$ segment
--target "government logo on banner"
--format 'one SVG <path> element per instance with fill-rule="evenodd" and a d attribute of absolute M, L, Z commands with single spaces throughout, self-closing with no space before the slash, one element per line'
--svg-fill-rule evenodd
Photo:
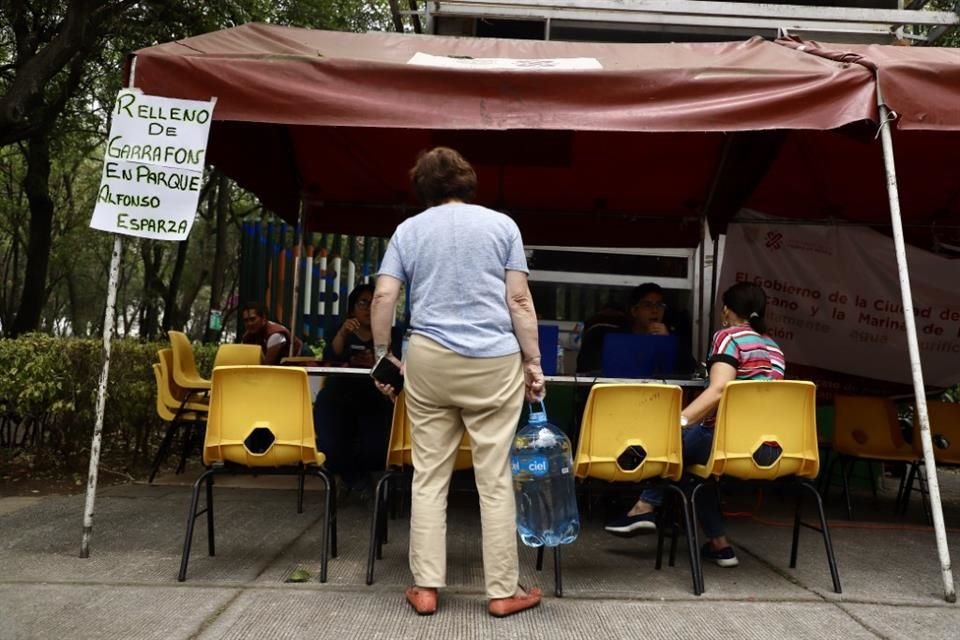
<path fill-rule="evenodd" d="M 105 231 L 146 238 L 177 241 L 186 239 L 194 221 L 201 189 L 207 141 L 216 98 L 207 102 L 172 99 L 145 95 L 137 90 L 127 89 L 119 92 L 112 113 L 112 124 L 106 146 L 101 183 L 90 227 Z"/>
<path fill-rule="evenodd" d="M 751 221 L 729 224 L 718 292 L 737 282 L 752 282 L 765 288 L 768 298 L 766 318 L 772 336 L 784 350 L 788 365 L 796 363 L 868 378 L 910 384 L 911 376 L 895 252 L 892 239 L 869 228 L 845 225 L 804 225 L 779 223 L 776 219 L 745 211 Z M 939 387 L 960 383 L 960 287 L 960 263 L 910 246 L 907 250 L 916 322 L 925 382 Z"/>

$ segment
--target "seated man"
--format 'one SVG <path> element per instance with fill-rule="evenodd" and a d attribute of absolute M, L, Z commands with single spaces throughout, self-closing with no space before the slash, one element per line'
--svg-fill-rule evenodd
<path fill-rule="evenodd" d="M 241 316 L 245 327 L 245 331 L 241 339 L 242 344 L 256 344 L 261 346 L 262 355 L 261 362 L 266 365 L 279 365 L 282 358 L 289 355 L 291 335 L 289 330 L 282 324 L 268 320 L 266 308 L 260 302 L 248 302 L 241 308 Z M 303 345 L 299 338 L 293 337 L 294 347 L 293 354 L 300 355 Z"/>
<path fill-rule="evenodd" d="M 631 293 L 627 316 L 620 315 L 619 326 L 617 316 L 607 313 L 595 322 L 591 318 L 591 323 L 585 328 L 577 363 L 577 371 L 581 373 L 598 372 L 601 368 L 604 337 L 611 332 L 627 332 L 640 335 L 654 335 L 669 336 L 672 332 L 664 320 L 666 308 L 663 289 L 655 283 L 649 282 L 636 286 Z M 671 374 L 687 374 L 693 372 L 694 362 L 692 356 L 681 349 L 678 353 L 674 371 L 664 372 Z"/>

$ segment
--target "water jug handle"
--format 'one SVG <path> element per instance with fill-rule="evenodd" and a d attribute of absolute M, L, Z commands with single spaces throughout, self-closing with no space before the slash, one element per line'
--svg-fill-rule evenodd
<path fill-rule="evenodd" d="M 540 399 L 533 402 L 528 403 L 530 417 L 541 413 L 543 417 L 542 421 L 545 422 L 547 421 L 547 415 L 545 403 L 543 399 Z M 536 404 L 540 406 L 540 410 L 536 412 L 535 408 Z"/>

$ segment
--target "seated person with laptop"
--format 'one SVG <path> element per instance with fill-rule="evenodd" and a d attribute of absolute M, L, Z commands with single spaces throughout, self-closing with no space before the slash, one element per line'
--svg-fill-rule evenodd
<path fill-rule="evenodd" d="M 618 327 L 616 317 L 608 313 L 601 322 L 593 323 L 585 329 L 577 362 L 577 373 L 596 373 L 605 377 L 641 378 L 646 377 L 664 377 L 691 374 L 695 364 L 692 357 L 681 348 L 677 339 L 664 321 L 666 306 L 663 289 L 657 284 L 650 282 L 639 285 L 631 292 L 628 316 L 622 317 Z"/>

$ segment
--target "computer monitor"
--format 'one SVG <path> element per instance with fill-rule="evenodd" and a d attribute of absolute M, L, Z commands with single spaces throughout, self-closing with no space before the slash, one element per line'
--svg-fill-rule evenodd
<path fill-rule="evenodd" d="M 601 369 L 603 377 L 624 378 L 652 378 L 669 376 L 676 374 L 677 365 L 678 343 L 676 336 L 669 336 L 623 333 L 609 333 L 604 337 L 601 365 Z"/>
<path fill-rule="evenodd" d="M 539 346 L 541 357 L 541 367 L 544 375 L 557 375 L 557 367 L 559 340 L 559 327 L 555 325 L 540 324 L 538 328 Z"/>

